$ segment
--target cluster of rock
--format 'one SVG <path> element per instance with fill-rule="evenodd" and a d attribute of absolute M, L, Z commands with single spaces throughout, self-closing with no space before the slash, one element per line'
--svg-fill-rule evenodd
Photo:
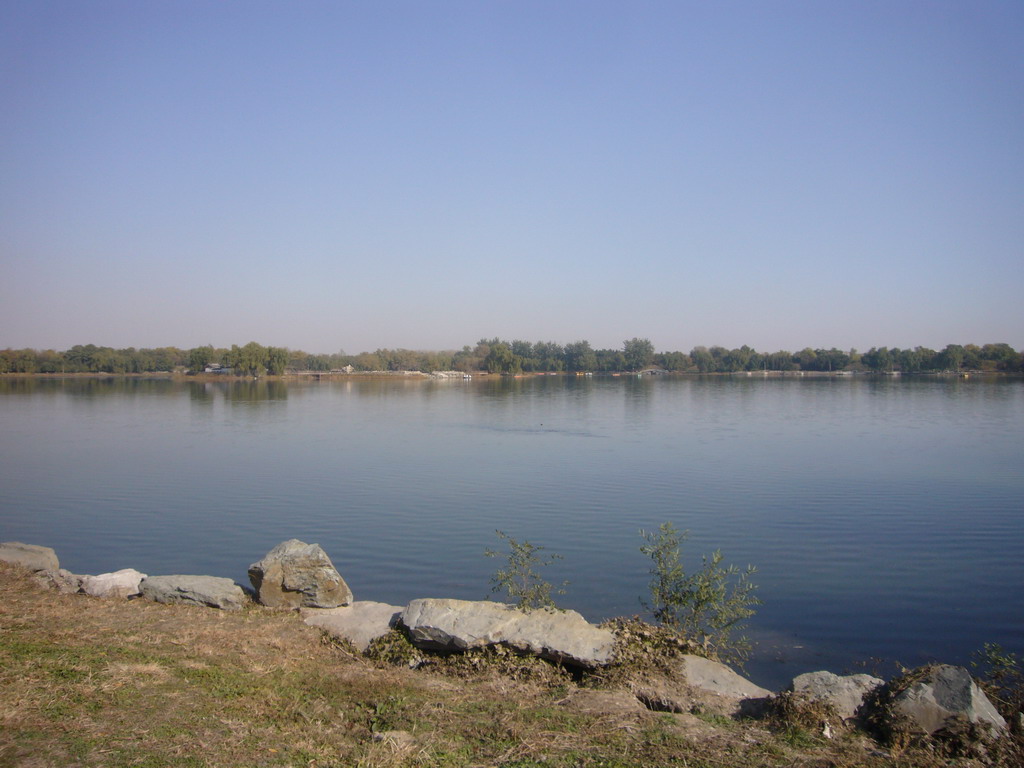
<path fill-rule="evenodd" d="M 615 662 L 616 636 L 610 629 L 593 625 L 573 610 L 540 609 L 527 612 L 497 602 L 417 598 L 404 607 L 358 600 L 320 546 L 293 539 L 279 544 L 248 569 L 252 592 L 225 578 L 189 575 L 148 576 L 131 568 L 95 576 L 76 576 L 60 568 L 56 554 L 49 548 L 12 542 L 0 543 L 0 561 L 14 562 L 36 572 L 39 579 L 65 592 L 79 592 L 101 598 L 144 598 L 163 603 L 186 603 L 237 611 L 252 600 L 269 607 L 298 610 L 303 621 L 364 651 L 376 640 L 397 627 L 414 646 L 425 651 L 448 654 L 497 645 L 581 670 L 597 670 Z M 747 680 L 723 664 L 699 656 L 681 655 L 671 673 L 659 680 L 644 680 L 631 684 L 634 696 L 649 708 L 681 712 L 709 708 L 721 713 L 739 717 L 765 711 L 782 695 L 796 695 L 804 701 L 821 703 L 841 722 L 862 723 L 872 718 L 872 707 L 886 706 L 886 715 L 910 734 L 933 735 L 957 723 L 975 724 L 982 732 L 1001 734 L 1007 725 L 965 668 L 939 664 L 922 670 L 913 679 L 887 682 L 865 674 L 842 676 L 823 671 L 796 676 L 785 693 L 776 694 Z M 829 722 L 822 723 L 827 735 Z"/>

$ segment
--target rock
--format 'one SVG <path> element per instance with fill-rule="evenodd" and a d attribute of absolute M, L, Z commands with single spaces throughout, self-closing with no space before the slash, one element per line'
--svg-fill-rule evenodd
<path fill-rule="evenodd" d="M 151 600 L 163 603 L 188 603 L 229 610 L 239 610 L 245 605 L 246 597 L 241 587 L 228 578 L 193 575 L 167 575 L 148 577 L 141 582 L 140 589 L 142 595 Z"/>
<path fill-rule="evenodd" d="M 948 665 L 938 665 L 927 669 L 923 676 L 893 698 L 892 705 L 895 712 L 905 718 L 912 731 L 930 735 L 942 729 L 956 718 L 962 718 L 968 722 L 989 724 L 995 732 L 1003 732 L 1006 727 L 1005 721 L 974 681 L 966 668 Z"/>
<path fill-rule="evenodd" d="M 845 720 L 854 718 L 867 695 L 885 683 L 882 679 L 865 674 L 858 674 L 847 676 L 839 676 L 827 671 L 818 671 L 799 675 L 793 680 L 788 690 L 804 694 L 813 700 L 828 703 L 833 707 L 837 715 Z"/>
<path fill-rule="evenodd" d="M 675 666 L 662 675 L 646 676 L 631 682 L 630 686 L 636 696 L 649 710 L 677 713 L 696 712 L 734 717 L 754 717 L 763 712 L 772 693 L 744 678 L 724 664 L 694 655 L 683 655 Z"/>
<path fill-rule="evenodd" d="M 301 607 L 320 608 L 332 608 L 353 603 L 353 594 L 324 551 L 318 544 L 307 544 L 295 539 L 278 544 L 260 561 L 252 564 L 248 570 L 250 580 L 256 592 L 258 601 L 267 606 L 293 609 Z"/>
<path fill-rule="evenodd" d="M 44 586 L 55 589 L 62 594 L 75 594 L 79 592 L 81 588 L 81 581 L 82 577 L 74 574 L 62 568 L 55 571 L 42 571 L 37 573 L 36 576 Z"/>
<path fill-rule="evenodd" d="M 15 542 L 0 543 L 0 561 L 18 564 L 36 572 L 43 571 L 57 572 L 60 568 L 58 559 L 55 552 L 52 548 Z"/>
<path fill-rule="evenodd" d="M 125 598 L 140 594 L 140 582 L 148 576 L 131 568 L 110 573 L 81 577 L 81 591 L 91 596 L 105 598 Z"/>
<path fill-rule="evenodd" d="M 754 699 L 765 699 L 771 696 L 772 692 L 759 686 L 744 678 L 724 664 L 697 655 L 683 655 L 680 664 L 680 675 L 688 685 L 713 694 L 739 700 Z"/>
<path fill-rule="evenodd" d="M 411 602 L 402 613 L 400 622 L 408 631 L 412 642 L 419 647 L 429 650 L 449 652 L 500 644 L 507 646 L 518 652 L 536 655 L 549 660 L 590 668 L 609 663 L 613 655 L 614 637 L 611 631 L 591 625 L 577 612 L 540 609 L 526 612 L 504 604 L 487 601 L 470 601 L 446 599 L 419 599 Z"/>
<path fill-rule="evenodd" d="M 321 628 L 331 635 L 351 642 L 359 651 L 364 652 L 373 640 L 385 634 L 397 623 L 403 607 L 368 601 L 359 601 L 347 606 L 325 609 L 301 608 L 300 615 L 307 625 Z"/>

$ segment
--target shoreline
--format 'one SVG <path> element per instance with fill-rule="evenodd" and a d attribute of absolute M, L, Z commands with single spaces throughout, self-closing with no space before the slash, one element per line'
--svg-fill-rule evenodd
<path fill-rule="evenodd" d="M 597 372 L 587 373 L 559 372 L 530 372 L 514 375 L 476 371 L 467 373 L 472 379 L 494 380 L 557 377 L 555 378 L 689 378 L 712 377 L 801 379 L 806 378 L 935 378 L 964 379 L 973 377 L 1024 378 L 1024 374 L 1004 371 L 969 370 L 958 372 L 899 372 L 844 371 L 834 372 L 810 371 L 752 371 L 703 373 L 686 371 Z M 102 372 L 32 373 L 10 372 L 0 373 L 0 379 L 33 379 L 52 380 L 75 379 L 137 379 L 187 381 L 261 381 L 397 379 L 435 381 L 453 377 L 441 377 L 419 371 L 310 372 L 303 371 L 276 375 L 247 376 L 211 373 L 194 374 L 171 372 L 116 373 Z"/>
<path fill-rule="evenodd" d="M 775 693 L 761 713 L 739 707 L 740 699 L 685 687 L 674 692 L 628 670 L 622 680 L 579 678 L 550 663 L 498 652 L 473 652 L 437 657 L 428 665 L 411 668 L 395 639 L 366 655 L 303 620 L 297 612 L 254 605 L 234 611 L 140 599 L 104 598 L 42 590 L 27 569 L 0 562 L 0 693 L 7 705 L 0 715 L 0 762 L 41 766 L 88 765 L 352 766 L 477 768 L 481 766 L 575 768 L 579 766 L 741 768 L 841 765 L 845 768 L 923 768 L 1008 765 L 1020 755 L 1019 734 L 992 741 L 962 735 L 956 743 L 903 735 L 896 742 L 846 722 L 829 707 L 812 706 L 793 694 Z M 633 658 L 644 667 L 647 651 Z"/>

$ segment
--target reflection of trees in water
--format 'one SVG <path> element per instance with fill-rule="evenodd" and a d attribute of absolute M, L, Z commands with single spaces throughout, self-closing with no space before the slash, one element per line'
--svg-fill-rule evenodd
<path fill-rule="evenodd" d="M 175 396 L 179 391 L 179 384 L 169 379 L 145 378 L 129 378 L 113 375 L 96 377 L 39 378 L 35 377 L 0 377 L 0 394 L 62 394 L 74 397 L 90 398 L 113 395 L 130 395 L 143 394 L 147 396 Z"/>
<path fill-rule="evenodd" d="M 200 405 L 211 405 L 219 398 L 232 403 L 247 403 L 281 401 L 288 399 L 288 384 L 279 380 L 231 380 L 227 381 L 191 381 L 187 383 L 190 401 Z"/>
<path fill-rule="evenodd" d="M 287 384 L 278 380 L 254 380 L 252 381 L 241 381 L 227 382 L 224 391 L 225 400 L 232 402 L 253 402 L 287 400 Z"/>

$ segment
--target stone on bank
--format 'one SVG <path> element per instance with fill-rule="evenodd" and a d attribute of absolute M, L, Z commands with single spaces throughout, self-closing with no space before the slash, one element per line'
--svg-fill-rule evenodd
<path fill-rule="evenodd" d="M 80 577 L 80 587 L 82 592 L 95 597 L 108 598 L 127 598 L 140 594 L 140 583 L 148 576 L 132 568 L 125 568 L 115 572 L 96 575 L 87 575 Z"/>
<path fill-rule="evenodd" d="M 613 659 L 614 637 L 612 632 L 589 623 L 579 613 L 569 610 L 538 609 L 526 612 L 508 605 L 493 602 L 427 598 L 414 600 L 402 612 L 400 623 L 405 627 L 413 644 L 426 650 L 449 652 L 461 651 L 493 645 L 505 645 L 520 653 L 531 654 L 556 662 L 591 668 L 607 664 Z"/>
<path fill-rule="evenodd" d="M 894 711 L 903 717 L 913 731 L 929 735 L 936 733 L 959 717 L 973 723 L 988 725 L 996 734 L 1006 730 L 1006 722 L 972 678 L 968 670 L 962 667 L 947 665 L 937 665 L 927 669 L 924 675 L 894 697 L 892 703 Z"/>
<path fill-rule="evenodd" d="M 241 610 L 246 602 L 246 596 L 243 590 L 229 578 L 194 575 L 166 575 L 148 577 L 141 582 L 140 589 L 143 596 L 156 602 L 165 603 L 181 603 L 199 605 L 227 610 Z"/>
<path fill-rule="evenodd" d="M 865 674 L 842 676 L 826 671 L 818 671 L 802 674 L 794 678 L 790 686 L 791 691 L 804 694 L 813 701 L 819 701 L 831 705 L 838 716 L 846 720 L 854 718 L 868 695 L 884 684 L 882 679 Z"/>
<path fill-rule="evenodd" d="M 2 542 L 0 546 L 0 560 L 21 565 L 35 572 L 45 571 L 57 572 L 60 567 L 56 553 L 52 548 L 18 542 Z"/>
<path fill-rule="evenodd" d="M 263 559 L 249 566 L 248 574 L 259 603 L 266 606 L 292 609 L 301 608 L 334 608 L 353 603 L 353 594 L 323 549 L 317 544 L 307 544 L 295 538 L 279 544 L 267 553 Z"/>
<path fill-rule="evenodd" d="M 384 635 L 396 625 L 402 611 L 402 607 L 369 601 L 357 601 L 348 606 L 327 609 L 301 608 L 299 613 L 305 624 L 322 629 L 330 635 L 350 642 L 361 652 L 365 652 L 372 641 Z"/>

